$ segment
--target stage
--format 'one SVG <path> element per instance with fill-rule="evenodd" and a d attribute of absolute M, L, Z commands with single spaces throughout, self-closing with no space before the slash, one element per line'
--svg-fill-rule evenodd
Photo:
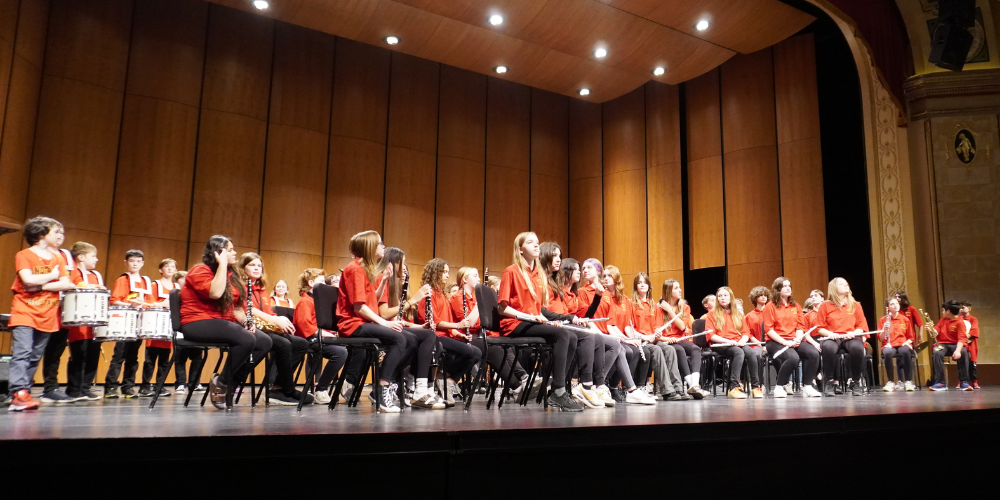
<path fill-rule="evenodd" d="M 137 467 L 158 470 L 207 466 L 233 475 L 261 463 L 285 464 L 297 473 L 309 463 L 326 470 L 353 463 L 366 468 L 375 464 L 391 467 L 398 478 L 428 478 L 457 498 L 466 487 L 484 488 L 494 466 L 504 471 L 504 484 L 532 485 L 547 478 L 555 464 L 591 464 L 599 470 L 618 466 L 653 467 L 663 478 L 683 478 L 690 459 L 721 473 L 713 482 L 739 481 L 727 472 L 772 467 L 794 467 L 798 460 L 838 463 L 885 454 L 914 461 L 957 436 L 985 454 L 997 444 L 995 425 L 1000 422 L 1000 388 L 988 388 L 973 392 L 878 392 L 862 397 L 764 399 L 740 401 L 717 397 L 701 401 L 661 402 L 651 407 L 630 405 L 572 413 L 547 412 L 533 403 L 524 408 L 513 405 L 487 410 L 480 396 L 467 414 L 458 407 L 446 410 L 405 410 L 399 414 L 374 414 L 365 397 L 359 408 L 312 406 L 297 414 L 295 407 L 238 405 L 231 413 L 193 405 L 185 409 L 177 396 L 161 399 L 154 410 L 148 410 L 149 399 L 115 400 L 63 406 L 46 405 L 39 411 L 0 415 L 0 447 L 22 450 L 30 460 L 10 461 L 13 455 L 5 453 L 6 467 L 37 472 L 39 462 L 67 465 L 93 459 L 106 468 Z M 526 469 L 516 464 L 536 464 Z"/>

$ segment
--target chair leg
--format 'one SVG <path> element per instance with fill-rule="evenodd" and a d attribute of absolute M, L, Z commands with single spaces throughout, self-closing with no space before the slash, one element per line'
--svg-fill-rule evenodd
<path fill-rule="evenodd" d="M 350 364 L 355 353 L 356 349 L 352 348 L 347 349 L 348 354 L 344 366 L 336 382 L 334 392 L 331 397 L 331 400 L 328 406 L 328 409 L 332 410 L 337 406 L 342 389 L 344 383 L 346 379 L 346 369 Z M 312 368 L 307 366 L 307 382 L 311 380 L 311 376 L 315 374 L 311 374 Z"/>
<path fill-rule="evenodd" d="M 369 372 L 374 373 L 372 366 L 373 364 L 378 365 L 379 350 L 374 351 L 366 349 L 364 358 L 361 372 L 360 370 L 361 377 L 358 382 L 356 389 L 349 403 L 349 407 L 357 407 L 360 401 L 364 385 L 364 380 L 367 376 Z M 372 391 L 374 392 L 376 388 L 373 386 Z M 376 403 L 379 402 L 376 396 Z M 373 383 L 377 383 L 377 381 L 373 381 Z"/>
<path fill-rule="evenodd" d="M 481 354 L 481 358 L 479 363 L 477 372 L 471 387 L 464 403 L 464 410 L 469 411 L 473 399 L 480 386 L 485 375 L 486 370 L 488 370 L 488 357 L 489 345 L 484 343 L 484 348 Z"/>
<path fill-rule="evenodd" d="M 501 408 L 504 402 L 509 396 L 510 390 L 512 383 L 515 378 L 514 369 L 512 364 L 511 368 L 508 372 L 507 380 L 504 381 L 504 388 L 501 394 L 500 400 L 498 401 L 497 408 Z M 514 359 L 516 360 L 520 351 L 520 347 L 515 347 L 514 355 Z"/>
<path fill-rule="evenodd" d="M 235 385 L 231 379 L 229 384 L 227 384 L 227 392 L 225 402 L 226 410 L 231 411 L 233 407 L 233 399 L 236 383 Z M 226 353 L 226 361 L 229 373 L 235 378 L 236 374 L 234 365 L 231 354 L 227 348 Z M 206 391 L 207 396 L 208 391 Z"/>
<path fill-rule="evenodd" d="M 382 390 L 389 388 L 387 387 L 383 388 L 380 379 L 380 369 L 378 361 L 377 349 L 376 353 L 373 357 L 371 366 L 373 383 L 373 390 L 375 394 L 375 412 L 380 415 L 381 412 Z M 361 391 L 357 389 L 356 394 L 356 402 Z M 358 386 L 362 386 L 360 380 Z"/>
<path fill-rule="evenodd" d="M 542 404 L 547 410 L 547 397 L 550 378 L 554 360 L 552 355 L 542 357 L 546 348 L 541 346 L 533 348 L 538 350 L 539 356 L 532 370 L 541 371 L 542 377 L 542 382 L 540 386 L 539 393 L 536 399 L 536 404 Z"/>
<path fill-rule="evenodd" d="M 159 397 L 159 395 L 162 390 L 166 380 L 166 377 L 164 376 L 161 381 L 157 383 L 154 395 L 150 403 L 149 408 L 151 410 L 153 409 Z M 176 348 L 171 353 L 166 373 L 168 374 L 174 365 Z"/>

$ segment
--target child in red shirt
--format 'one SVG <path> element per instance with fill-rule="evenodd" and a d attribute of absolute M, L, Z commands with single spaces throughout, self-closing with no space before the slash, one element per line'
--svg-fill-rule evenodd
<path fill-rule="evenodd" d="M 322 335 L 324 339 L 336 337 L 333 332 L 319 329 L 316 317 L 316 310 L 312 290 L 315 285 L 324 283 L 325 270 L 316 268 L 306 268 L 298 279 L 298 290 L 300 294 L 300 301 L 293 314 L 294 334 L 306 340 L 309 344 L 310 358 L 318 352 L 319 346 L 319 339 L 318 335 Z M 328 361 L 318 377 L 314 395 L 316 404 L 329 404 L 331 400 L 329 387 L 344 365 L 347 355 L 346 347 L 324 343 L 322 355 Z M 348 401 L 342 392 L 343 402 Z"/>
<path fill-rule="evenodd" d="M 141 309 L 155 302 L 152 292 L 152 283 L 149 278 L 139 274 L 144 264 L 144 255 L 141 250 L 131 249 L 125 253 L 125 260 L 127 272 L 122 274 L 114 283 L 111 294 L 110 305 L 115 306 L 130 306 L 137 309 Z M 119 396 L 119 376 L 124 363 L 124 369 L 121 396 L 125 398 L 135 398 L 136 394 L 133 389 L 135 382 L 135 377 L 138 367 L 138 352 L 142 341 L 136 340 L 116 342 L 113 355 L 105 379 L 105 398 L 116 400 Z"/>
<path fill-rule="evenodd" d="M 155 384 L 158 385 L 161 380 L 165 380 L 169 367 L 172 346 L 172 342 L 159 340 L 145 340 L 145 353 L 142 374 L 142 382 L 139 393 L 139 397 L 152 397 L 154 392 L 151 386 L 155 371 L 156 379 Z M 176 271 L 176 260 L 169 258 L 161 260 L 158 268 L 161 278 L 151 282 L 151 299 L 156 307 L 169 309 L 169 294 L 175 287 L 172 278 Z M 160 393 L 159 397 L 170 397 L 171 393 L 164 388 Z"/>
<path fill-rule="evenodd" d="M 67 367 L 67 395 L 74 400 L 96 401 L 101 398 L 90 390 L 95 380 L 102 348 L 99 343 L 94 342 L 94 327 L 69 327 L 68 332 L 70 358 Z M 71 256 L 74 260 L 75 265 L 70 277 L 72 283 L 79 288 L 105 288 L 102 275 L 94 269 L 98 261 L 96 247 L 86 242 L 81 241 L 74 244 L 71 249 Z"/>
<path fill-rule="evenodd" d="M 964 359 L 968 354 L 966 347 L 968 340 L 966 325 L 960 315 L 962 306 L 952 299 L 942 304 L 942 317 L 934 328 L 938 332 L 937 341 L 932 354 L 933 360 L 932 391 L 944 391 L 948 389 L 944 381 L 944 357 L 949 356 L 956 362 L 960 383 L 959 389 L 963 391 L 973 391 L 972 387 L 969 383 L 968 365 Z"/>
<path fill-rule="evenodd" d="M 900 312 L 899 300 L 893 296 L 886 300 L 887 315 L 879 319 L 878 324 L 882 327 L 879 339 L 883 346 L 882 350 L 883 362 L 888 380 L 882 391 L 889 392 L 896 390 L 914 391 L 915 387 L 912 377 L 914 339 L 912 335 L 913 330 L 907 317 Z M 897 386 L 894 382 L 896 373 L 893 368 L 892 359 L 903 369 L 904 377 Z"/>
<path fill-rule="evenodd" d="M 658 305 L 659 325 L 655 332 L 657 336 L 657 345 L 662 349 L 670 348 L 674 350 L 677 360 L 679 372 L 687 387 L 687 393 L 695 399 L 702 399 L 711 394 L 700 387 L 702 349 L 690 339 L 679 340 L 683 337 L 691 335 L 694 319 L 691 313 L 691 308 L 683 298 L 683 292 L 679 282 L 674 279 L 666 279 L 661 287 L 661 293 Z"/>
<path fill-rule="evenodd" d="M 705 328 L 712 331 L 709 340 L 712 344 L 712 349 L 721 355 L 731 359 L 730 389 L 727 397 L 734 399 L 748 399 L 747 395 L 743 392 L 739 379 L 744 362 L 747 363 L 752 385 L 752 397 L 757 398 L 763 398 L 763 393 L 760 386 L 757 355 L 746 345 L 750 338 L 748 325 L 742 312 L 734 306 L 733 293 L 729 287 L 720 287 L 716 293 L 716 305 L 711 312 L 707 314 Z"/>
<path fill-rule="evenodd" d="M 862 396 L 859 380 L 866 353 L 864 346 L 866 336 L 859 334 L 868 331 L 868 324 L 860 304 L 854 300 L 849 284 L 845 279 L 838 277 L 830 281 L 828 287 L 828 300 L 818 306 L 816 330 L 822 335 L 821 348 L 824 382 L 835 380 L 835 371 L 837 367 L 837 353 L 842 352 L 850 353 L 851 383 L 850 390 L 854 396 Z M 832 383 L 824 383 L 823 396 L 834 397 L 837 391 Z"/>
<path fill-rule="evenodd" d="M 663 311 L 651 300 L 649 277 L 645 272 L 638 272 L 633 280 L 633 290 L 631 298 L 631 323 L 636 333 L 642 340 L 642 348 L 650 368 L 646 373 L 639 373 L 637 378 L 644 379 L 639 383 L 647 382 L 650 375 L 654 375 L 655 387 L 651 387 L 648 382 L 645 390 L 647 394 L 659 393 L 664 401 L 681 401 L 693 399 L 685 391 L 684 383 L 679 372 L 677 354 L 673 347 L 665 344 L 657 345 L 656 340 L 655 328 L 663 323 L 662 315 Z"/>
<path fill-rule="evenodd" d="M 978 345 L 978 339 L 980 335 L 980 330 L 977 318 L 971 315 L 972 304 L 966 300 L 961 303 L 961 316 L 966 324 L 968 336 L 967 346 L 969 353 L 967 361 L 969 368 L 969 380 L 974 390 L 980 388 L 977 377 Z"/>
<path fill-rule="evenodd" d="M 61 223 L 48 217 L 36 217 L 27 221 L 23 228 L 24 237 L 30 247 L 15 253 L 15 279 L 11 287 L 14 294 L 11 306 L 11 316 L 8 324 L 12 332 L 12 354 L 9 385 L 12 397 L 8 411 L 36 410 L 40 404 L 29 395 L 33 377 L 51 334 L 60 330 L 59 305 L 59 292 L 74 288 L 57 248 L 64 242 L 64 230 Z"/>

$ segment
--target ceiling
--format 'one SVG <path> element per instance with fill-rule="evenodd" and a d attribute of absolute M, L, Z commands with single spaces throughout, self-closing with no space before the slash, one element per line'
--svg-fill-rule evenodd
<path fill-rule="evenodd" d="M 262 12 L 254 8 L 251 0 L 208 0 L 216 3 L 343 37 L 589 101 L 602 102 L 621 96 L 651 79 L 673 84 L 692 79 L 722 64 L 736 53 L 748 53 L 766 48 L 798 32 L 815 18 L 777 0 L 270 0 L 270 8 Z M 506 18 L 501 26 L 491 26 L 486 19 L 497 12 Z M 597 46 L 607 47 L 608 56 L 598 60 L 592 53 Z M 693 26 L 702 18 L 712 23 L 706 31 L 697 31 Z M 391 47 L 382 40 L 389 35 L 399 36 L 400 43 Z M 656 77 L 650 71 L 659 65 L 667 68 L 664 75 Z M 501 64 L 510 68 L 508 72 L 499 76 L 492 69 Z M 576 92 L 582 88 L 593 89 L 590 95 L 582 98 Z"/>

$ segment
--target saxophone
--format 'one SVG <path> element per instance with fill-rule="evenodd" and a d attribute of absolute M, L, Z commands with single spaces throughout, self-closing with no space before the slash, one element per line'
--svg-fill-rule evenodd
<path fill-rule="evenodd" d="M 278 334 L 283 334 L 282 330 L 278 325 L 268 322 L 264 319 L 253 316 L 252 313 L 253 309 L 252 302 L 253 278 L 247 277 L 247 296 L 245 313 L 247 317 L 245 327 L 252 332 L 254 328 L 266 332 Z"/>
<path fill-rule="evenodd" d="M 934 323 L 927 312 L 926 313 L 923 309 L 919 309 L 919 312 L 924 323 L 925 329 L 929 331 L 933 341 L 936 343 L 937 335 L 938 335 L 936 329 L 933 328 Z"/>

